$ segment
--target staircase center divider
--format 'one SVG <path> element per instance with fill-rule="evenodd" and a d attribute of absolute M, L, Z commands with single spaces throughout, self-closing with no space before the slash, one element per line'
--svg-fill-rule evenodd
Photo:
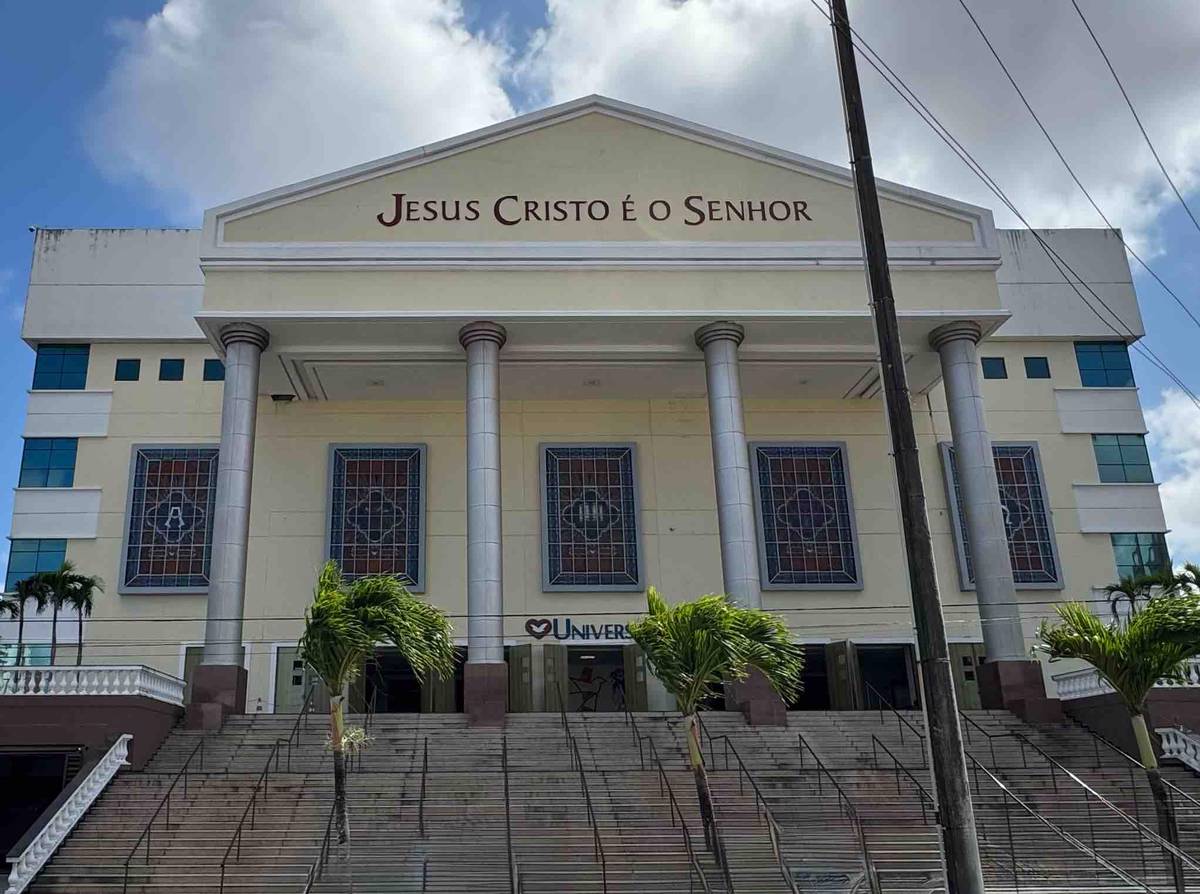
<path fill-rule="evenodd" d="M 509 773 L 507 753 L 507 735 L 502 733 L 502 751 L 501 756 L 503 779 L 507 846 L 509 869 L 509 894 L 520 894 L 521 888 L 519 873 L 519 868 L 512 841 L 512 829 Z"/>
<path fill-rule="evenodd" d="M 598 824 L 591 800 L 586 777 L 577 743 L 568 726 L 567 730 L 570 752 L 574 766 L 578 772 L 581 788 L 585 801 L 587 816 L 593 832 L 594 858 L 600 864 L 602 877 L 602 889 L 604 894 L 608 894 L 606 858 L 598 828 Z"/>
<path fill-rule="evenodd" d="M 428 736 L 423 739 L 423 750 L 421 774 L 419 791 L 418 812 L 418 819 L 419 831 L 422 838 L 425 838 L 424 809 L 428 769 Z"/>
<path fill-rule="evenodd" d="M 683 812 L 675 795 L 653 739 L 648 736 L 642 737 L 648 746 L 658 775 L 660 790 L 660 798 L 665 793 L 669 802 L 671 819 L 673 828 L 677 817 L 689 862 L 689 894 L 693 891 L 692 880 L 692 870 L 696 873 L 706 894 L 711 894 L 711 889 L 693 847 L 690 833 L 685 820 Z M 639 755 L 642 755 L 642 743 L 639 738 Z M 635 736 L 637 732 L 635 723 L 634 728 Z M 642 769 L 645 767 L 643 758 Z"/>
<path fill-rule="evenodd" d="M 226 872 L 231 853 L 236 848 L 235 862 L 240 860 L 242 835 L 247 822 L 253 830 L 260 789 L 264 800 L 269 793 L 269 775 L 274 762 L 275 773 L 279 773 L 280 753 L 282 747 L 286 745 L 286 771 L 290 773 L 292 747 L 299 734 L 302 719 L 307 730 L 307 720 L 316 685 L 315 681 L 309 687 L 299 713 L 286 739 L 276 739 L 269 753 L 264 766 L 251 792 L 250 798 L 237 825 L 220 863 L 219 893 L 223 894 Z"/>
<path fill-rule="evenodd" d="M 715 801 L 712 797 L 710 789 L 709 795 L 712 809 L 711 816 L 705 818 L 702 811 L 702 819 L 706 824 L 706 842 L 711 841 L 710 848 L 719 866 L 722 870 L 727 889 L 731 893 L 733 889 L 730 869 L 728 863 L 728 853 L 720 829 Z M 695 714 L 697 726 L 700 734 L 700 758 L 703 763 L 703 738 L 707 733 L 702 721 L 699 711 Z M 710 737 L 710 758 L 712 753 L 712 745 Z M 709 762 L 715 764 L 715 759 Z"/>
<path fill-rule="evenodd" d="M 323 838 L 319 850 L 317 858 L 310 867 L 302 894 L 310 894 L 315 884 L 323 875 L 330 851 L 330 846 L 335 810 L 335 804 L 331 803 Z"/>
<path fill-rule="evenodd" d="M 893 762 L 896 782 L 897 793 L 901 795 L 902 791 L 900 776 L 902 772 L 914 786 L 918 793 L 921 806 L 923 822 L 928 822 L 927 802 L 937 824 L 941 823 L 935 800 L 903 763 L 899 759 L 876 735 L 872 734 L 872 753 L 874 766 L 878 769 L 879 762 L 878 750 L 882 750 Z"/>
<path fill-rule="evenodd" d="M 202 737 L 171 781 L 166 792 L 130 851 L 124 863 L 124 872 L 122 892 L 126 894 L 128 889 L 130 865 L 143 841 L 145 842 L 145 855 L 142 864 L 149 865 L 152 839 L 152 827 L 159 814 L 165 809 L 166 813 L 164 825 L 169 831 L 170 819 L 170 799 L 178 783 L 183 780 L 183 797 L 187 797 L 189 770 L 193 760 L 199 757 L 199 771 L 203 771 L 205 738 Z"/>

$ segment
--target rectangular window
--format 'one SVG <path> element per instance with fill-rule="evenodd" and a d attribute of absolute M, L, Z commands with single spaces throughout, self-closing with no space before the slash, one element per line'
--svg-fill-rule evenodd
<path fill-rule="evenodd" d="M 85 388 L 90 348 L 88 344 L 43 344 L 38 346 L 32 386 L 33 390 L 81 390 Z"/>
<path fill-rule="evenodd" d="M 1133 578 L 1165 571 L 1171 568 L 1165 535 L 1161 533 L 1113 533 L 1111 536 L 1118 579 Z"/>
<path fill-rule="evenodd" d="M 1006 363 L 1004 358 L 1000 357 L 982 357 L 981 361 L 983 376 L 986 379 L 1007 379 Z"/>
<path fill-rule="evenodd" d="M 1018 588 L 1059 587 L 1061 582 L 1054 534 L 1036 446 L 1031 443 L 994 443 L 993 452 L 1014 581 Z M 952 513 L 955 518 L 955 544 L 963 590 L 973 588 L 975 579 L 952 444 L 942 442 L 940 446 Z"/>
<path fill-rule="evenodd" d="M 1051 379 L 1048 357 L 1030 356 L 1024 358 L 1024 362 L 1025 372 L 1027 379 Z"/>
<path fill-rule="evenodd" d="M 541 470 L 543 509 L 543 589 L 547 591 L 568 590 L 637 590 L 642 589 L 634 446 L 630 444 L 599 445 L 541 445 Z"/>
<path fill-rule="evenodd" d="M 1075 342 L 1075 350 L 1082 386 L 1087 387 L 1131 387 L 1135 384 L 1127 346 L 1122 342 Z"/>
<path fill-rule="evenodd" d="M 208 358 L 204 360 L 203 369 L 203 381 L 224 381 L 225 377 L 225 370 L 223 362 L 219 359 L 215 358 Z"/>
<path fill-rule="evenodd" d="M 755 444 L 750 447 L 759 531 L 760 576 L 763 589 L 829 589 L 861 587 L 861 573 L 845 450 L 842 444 L 800 443 L 796 444 Z"/>
<path fill-rule="evenodd" d="M 31 488 L 42 487 L 73 487 L 77 447 L 77 438 L 26 438 L 24 444 L 18 486 Z"/>
<path fill-rule="evenodd" d="M 140 377 L 140 359 L 134 358 L 123 358 L 116 360 L 114 378 L 115 381 L 138 381 Z"/>
<path fill-rule="evenodd" d="M 159 381 L 182 381 L 184 376 L 185 359 L 171 358 L 160 359 L 159 376 Z"/>
<path fill-rule="evenodd" d="M 63 539 L 12 539 L 10 543 L 10 552 L 5 585 L 5 592 L 11 592 L 17 583 L 38 572 L 53 571 L 59 568 L 65 560 L 67 540 Z"/>
<path fill-rule="evenodd" d="M 1093 444 L 1100 481 L 1107 483 L 1151 483 L 1153 479 L 1149 458 L 1144 436 L 1135 434 L 1093 434 Z"/>
<path fill-rule="evenodd" d="M 425 475 L 425 445 L 380 445 L 376 446 L 337 446 L 332 448 L 329 538 L 329 558 L 337 562 L 347 578 L 379 574 L 395 575 L 418 592 L 424 587 L 423 567 Z"/>
<path fill-rule="evenodd" d="M 121 590 L 128 591 L 206 592 L 209 582 L 212 534 L 218 463 L 218 448 L 205 446 L 135 447 L 133 460 Z"/>

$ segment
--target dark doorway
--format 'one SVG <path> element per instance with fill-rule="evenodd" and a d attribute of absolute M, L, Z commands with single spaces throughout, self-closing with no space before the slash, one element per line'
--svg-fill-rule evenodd
<path fill-rule="evenodd" d="M 794 701 L 788 706 L 789 710 L 831 710 L 826 649 L 824 645 L 805 645 L 804 650 L 804 667 L 802 677 L 802 690 Z"/>
<path fill-rule="evenodd" d="M 891 645 L 866 645 L 858 644 L 857 650 L 863 686 L 864 704 L 869 708 L 879 707 L 879 695 L 897 709 L 905 710 L 917 707 L 910 657 L 911 647 L 905 644 Z"/>
<path fill-rule="evenodd" d="M 396 649 L 378 649 L 373 661 L 369 661 L 366 670 L 366 697 L 368 705 L 374 697 L 376 713 L 421 713 L 421 686 L 407 660 Z"/>
<path fill-rule="evenodd" d="M 625 707 L 625 677 L 624 654 L 622 647 L 568 647 L 568 679 L 567 710 L 574 712 L 606 712 L 623 711 Z"/>
<path fill-rule="evenodd" d="M 6 853 L 59 794 L 67 783 L 68 757 L 75 755 L 61 752 L 29 753 L 12 753 L 0 752 L 0 789 L 4 794 L 0 801 L 0 854 Z"/>

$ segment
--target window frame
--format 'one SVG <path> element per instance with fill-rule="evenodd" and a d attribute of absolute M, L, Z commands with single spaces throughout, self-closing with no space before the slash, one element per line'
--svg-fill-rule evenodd
<path fill-rule="evenodd" d="M 1092 433 L 1093 458 L 1097 469 L 1097 481 L 1102 484 L 1154 484 L 1153 466 L 1150 460 L 1148 449 L 1145 439 L 1145 435 L 1133 433 Z M 1120 463 L 1102 463 L 1097 452 L 1097 447 L 1111 445 L 1097 445 L 1096 441 L 1097 437 L 1110 437 L 1118 439 L 1115 446 L 1119 453 L 1124 449 L 1120 442 L 1119 438 L 1140 438 L 1140 446 L 1146 456 L 1146 463 L 1125 463 L 1123 456 Z M 1137 468 L 1146 467 L 1149 474 L 1148 480 L 1142 481 L 1132 481 L 1128 479 L 1127 470 L 1132 467 Z M 1105 480 L 1103 476 L 1103 468 L 1118 468 L 1122 470 L 1123 477 L 1119 480 Z"/>
<path fill-rule="evenodd" d="M 964 527 L 965 523 L 955 486 L 954 467 L 951 462 L 952 441 L 940 441 L 937 446 L 942 466 L 949 518 L 958 574 L 960 592 L 974 592 L 977 586 L 968 573 Z M 1065 590 L 1065 575 L 1058 546 L 1044 465 L 1040 453 L 1038 441 L 1009 441 L 992 441 L 992 447 L 1031 447 L 1044 498 L 1043 506 L 1052 557 L 1055 567 L 1056 580 L 1052 582 L 1018 582 L 1014 576 L 1014 586 L 1016 590 Z M 1008 542 L 1006 531 L 1006 547 Z"/>
<path fill-rule="evenodd" d="M 221 460 L 219 441 L 185 443 L 135 443 L 131 447 L 125 506 L 123 514 L 123 530 L 117 570 L 118 580 L 117 591 L 118 595 L 173 595 L 208 594 L 211 584 L 211 564 L 213 544 L 210 539 L 215 537 L 215 518 L 213 518 L 208 547 L 208 584 L 201 587 L 171 587 L 167 586 L 145 587 L 131 586 L 126 583 L 130 527 L 139 450 L 189 450 L 210 449 L 216 452 L 217 474 L 219 474 Z M 216 477 L 214 474 L 213 489 L 213 513 L 215 517 Z"/>
<path fill-rule="evenodd" d="M 980 370 L 983 379 L 988 381 L 1001 380 L 1006 380 L 1009 378 L 1007 368 L 1006 358 L 1002 356 L 989 356 L 980 356 Z M 1000 366 L 1001 375 L 989 375 L 987 368 L 989 362 L 998 362 Z"/>
<path fill-rule="evenodd" d="M 420 458 L 419 483 L 419 519 L 417 579 L 405 585 L 409 592 L 416 594 L 425 594 L 427 583 L 428 504 L 428 445 L 423 443 L 330 443 L 327 453 L 326 504 L 324 531 L 324 556 L 326 560 L 332 560 L 332 533 L 334 502 L 334 479 L 337 450 L 380 450 L 384 449 L 417 450 Z"/>
<path fill-rule="evenodd" d="M 1025 376 L 1027 380 L 1051 380 L 1052 374 L 1048 356 L 1038 355 L 1033 356 L 1024 356 L 1023 361 Z M 1030 367 L 1031 360 L 1043 365 L 1045 374 L 1033 374 Z"/>
<path fill-rule="evenodd" d="M 202 365 L 202 381 L 207 382 L 225 382 L 225 369 L 224 362 L 219 358 L 205 358 Z M 219 370 L 220 375 L 212 378 L 209 374 L 210 368 L 215 368 Z"/>
<path fill-rule="evenodd" d="M 541 559 L 541 575 L 542 593 L 638 592 L 645 589 L 646 564 L 645 537 L 641 521 L 642 509 L 638 446 L 635 442 L 580 441 L 576 442 L 540 442 L 537 447 L 538 453 L 539 487 L 539 535 Z M 547 452 L 554 449 L 599 449 L 629 449 L 631 462 L 634 536 L 633 541 L 636 550 L 637 578 L 634 583 L 598 585 L 554 584 L 550 582 L 549 530 L 547 475 Z"/>
<path fill-rule="evenodd" d="M 140 381 L 141 362 L 141 358 L 116 358 L 114 365 L 114 382 L 133 382 Z M 120 376 L 121 364 L 133 364 L 134 374 L 132 378 L 127 377 L 123 378 Z"/>
<path fill-rule="evenodd" d="M 1081 388 L 1137 388 L 1136 378 L 1133 371 L 1132 361 L 1129 355 L 1129 345 L 1122 341 L 1117 341 L 1110 339 L 1102 340 L 1078 340 L 1073 342 L 1073 350 L 1075 355 L 1077 372 L 1079 376 Z M 1080 363 L 1080 348 L 1084 346 L 1096 346 L 1100 357 L 1103 358 L 1105 345 L 1120 345 L 1128 367 L 1129 382 L 1124 384 L 1110 384 L 1107 380 L 1109 373 L 1115 371 L 1103 365 L 1097 368 L 1104 373 L 1106 380 L 1105 384 L 1089 384 L 1084 381 L 1084 368 Z"/>
<path fill-rule="evenodd" d="M 186 375 L 186 358 L 172 357 L 166 357 L 159 360 L 158 382 L 179 382 L 183 381 Z M 179 374 L 178 378 L 172 378 L 164 377 L 164 373 L 165 369 L 164 365 L 170 363 L 179 363 Z"/>
<path fill-rule="evenodd" d="M 758 559 L 758 577 L 760 589 L 764 591 L 861 591 L 865 588 L 863 560 L 853 496 L 853 487 L 851 478 L 848 445 L 845 441 L 758 440 L 748 443 L 756 530 L 756 548 Z M 767 580 L 768 564 L 766 550 L 765 525 L 759 480 L 758 449 L 771 447 L 831 447 L 840 450 L 846 485 L 846 501 L 856 568 L 855 581 L 842 583 L 774 583 Z"/>
<path fill-rule="evenodd" d="M 1159 538 L 1162 546 L 1165 558 L 1164 570 L 1171 570 L 1171 563 L 1169 546 L 1166 541 L 1165 532 L 1143 531 L 1123 531 L 1119 532 L 1110 532 L 1110 545 L 1113 552 L 1114 568 L 1118 580 L 1122 579 L 1121 570 L 1121 563 L 1117 562 L 1116 544 L 1113 538 L 1120 536 L 1128 536 L 1141 537 L 1146 536 Z M 1145 573 L 1154 573 L 1154 569 L 1145 568 Z M 1140 548 L 1141 544 L 1136 544 Z"/>
<path fill-rule="evenodd" d="M 37 345 L 35 352 L 35 362 L 30 387 L 30 391 L 80 391 L 87 390 L 87 379 L 91 364 L 90 343 L 68 342 L 45 342 Z M 76 387 L 66 387 L 61 382 L 63 371 L 61 367 L 57 372 L 59 380 L 57 384 L 52 387 L 39 386 L 37 382 L 38 372 L 38 362 L 41 358 L 43 349 L 66 349 L 68 348 L 83 348 L 84 363 L 82 383 Z M 65 358 L 65 354 L 60 360 L 60 365 Z"/>
<path fill-rule="evenodd" d="M 4 588 L 6 592 L 12 591 L 7 580 L 12 574 L 11 565 L 14 552 L 19 553 L 32 552 L 37 555 L 42 554 L 41 543 L 62 543 L 62 558 L 53 568 L 41 569 L 35 569 L 25 573 L 25 577 L 20 579 L 23 580 L 34 574 L 49 570 L 56 570 L 66 559 L 69 538 L 25 538 L 10 538 L 10 550 L 5 572 L 5 584 Z M 35 542 L 39 544 L 38 548 L 32 551 L 22 550 L 12 550 L 11 544 L 17 542 Z"/>
<path fill-rule="evenodd" d="M 78 447 L 79 437 L 52 437 L 48 438 L 34 437 L 24 437 L 21 458 L 19 463 L 17 487 L 21 489 L 68 489 L 73 488 L 78 459 Z M 53 444 L 58 441 L 72 441 L 73 445 L 72 451 L 73 461 L 70 467 L 70 484 L 24 484 L 24 477 L 27 470 L 25 465 L 30 441 L 46 441 L 51 442 L 51 446 L 47 453 L 48 459 L 54 455 L 55 451 Z M 45 473 L 48 479 L 50 470 L 67 468 L 64 466 L 56 467 L 51 464 L 39 469 L 31 468 L 27 471 L 40 471 Z"/>

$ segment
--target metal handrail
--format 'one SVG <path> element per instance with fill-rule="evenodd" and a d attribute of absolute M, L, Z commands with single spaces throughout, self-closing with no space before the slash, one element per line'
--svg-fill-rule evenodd
<path fill-rule="evenodd" d="M 897 793 L 901 791 L 900 776 L 902 772 L 915 787 L 920 796 L 919 800 L 921 805 L 922 817 L 923 822 L 929 822 L 926 807 L 927 800 L 936 820 L 938 813 L 936 802 L 932 795 L 926 791 L 919 781 L 891 750 L 872 733 L 872 746 L 873 762 L 878 770 L 878 758 L 877 749 L 882 749 L 887 756 L 893 761 L 896 779 Z"/>
<path fill-rule="evenodd" d="M 128 855 L 124 863 L 123 883 L 122 892 L 127 892 L 128 887 L 129 867 L 143 841 L 146 843 L 144 864 L 149 865 L 153 823 L 165 806 L 166 812 L 165 826 L 170 827 L 170 798 L 178 782 L 183 778 L 184 796 L 187 797 L 188 771 L 192 760 L 199 754 L 200 770 L 203 770 L 203 762 L 205 738 L 202 737 L 174 776 L 165 793 Z"/>
<path fill-rule="evenodd" d="M 428 769 L 428 736 L 423 739 L 423 751 L 418 810 L 419 831 L 422 838 L 425 838 L 424 811 L 424 804 L 426 793 L 426 788 Z"/>
<path fill-rule="evenodd" d="M 676 797 L 653 739 L 648 736 L 642 737 L 648 745 L 653 761 L 657 768 L 660 788 L 660 797 L 665 793 L 669 803 L 672 826 L 674 827 L 676 816 L 678 818 L 690 867 L 689 876 L 689 894 L 693 891 L 691 880 L 691 872 L 693 868 L 699 877 L 704 893 L 711 894 L 711 888 L 691 842 L 691 836 L 681 807 Z M 642 744 L 639 739 L 639 755 L 642 756 Z M 642 761 L 642 770 L 645 770 L 644 757 Z"/>
<path fill-rule="evenodd" d="M 310 867 L 302 894 L 310 894 L 315 883 L 322 878 L 330 850 L 330 844 L 336 805 L 336 801 L 331 805 L 324 834 L 317 858 Z"/>
<path fill-rule="evenodd" d="M 744 780 L 749 780 L 754 794 L 756 809 L 761 808 L 761 817 L 766 819 L 773 852 L 782 876 L 793 894 L 800 894 L 794 879 L 786 864 L 780 847 L 781 829 L 772 812 L 767 801 L 749 768 L 728 736 L 723 735 L 715 738 L 723 740 L 724 748 L 725 769 L 729 771 L 729 754 L 732 753 L 738 765 L 739 794 L 744 795 Z M 716 739 L 709 735 L 710 750 Z"/>
<path fill-rule="evenodd" d="M 591 800 L 590 794 L 577 743 L 568 726 L 567 733 L 570 747 L 575 765 L 580 777 L 580 785 L 584 796 L 588 820 L 592 827 L 595 859 L 600 863 L 602 877 L 602 889 L 604 894 L 608 894 L 606 858 L 598 828 L 598 824 Z"/>
<path fill-rule="evenodd" d="M 1096 863 L 1112 872 L 1126 882 L 1153 894 L 1153 890 L 1145 881 L 1137 879 L 1104 857 L 1073 835 L 1055 824 L 1021 799 L 973 755 L 968 752 L 963 752 L 974 768 L 976 781 L 975 785 L 976 791 L 980 790 L 978 775 L 980 771 L 1000 789 L 1004 796 L 1006 822 L 1009 822 L 1010 855 L 1012 860 L 1014 884 L 1019 888 L 1016 866 L 1016 856 L 1007 806 L 1009 798 L 1026 813 L 1048 829 L 1059 838 L 1092 858 Z"/>
<path fill-rule="evenodd" d="M 1096 755 L 1097 769 L 1100 768 L 1099 758 L 1098 743 L 1102 743 L 1110 750 L 1136 768 L 1145 771 L 1146 767 L 1139 759 L 1129 754 L 1105 737 L 1079 724 L 1084 732 L 1089 734 L 1093 740 Z M 1165 778 L 1159 776 L 1163 785 L 1171 791 L 1172 796 L 1177 795 L 1198 809 L 1200 809 L 1200 801 Z"/>
<path fill-rule="evenodd" d="M 519 867 L 513 846 L 512 839 L 511 807 L 507 748 L 507 736 L 502 734 L 502 752 L 501 756 L 504 792 L 506 831 L 506 840 L 509 863 L 509 894 L 519 894 L 521 887 L 519 875 Z"/>
<path fill-rule="evenodd" d="M 864 825 L 860 816 L 852 801 L 837 779 L 821 760 L 810 743 L 806 741 L 801 733 L 797 732 L 798 746 L 801 769 L 804 769 L 804 754 L 806 747 L 817 767 L 818 794 L 823 794 L 822 776 L 827 777 L 838 795 L 839 807 L 851 822 L 857 836 L 867 878 L 872 894 L 880 894 L 880 885 L 877 873 L 872 860 L 866 838 Z"/>
<path fill-rule="evenodd" d="M 904 727 L 906 727 L 917 736 L 919 742 L 924 740 L 924 733 L 898 711 L 871 683 L 864 681 L 864 686 L 867 691 L 868 695 L 874 695 L 877 700 L 881 723 L 885 706 L 897 718 L 901 742 L 904 743 Z M 922 768 L 925 768 L 925 755 L 922 751 Z"/>
<path fill-rule="evenodd" d="M 706 817 L 702 810 L 701 818 L 705 828 L 706 843 L 722 871 L 727 890 L 732 893 L 733 888 L 730 870 L 728 864 L 728 853 L 726 849 L 716 813 L 716 803 L 710 792 L 709 796 L 712 809 L 711 815 Z M 694 715 L 697 728 L 701 737 L 709 737 L 710 761 L 715 767 L 714 748 L 712 738 L 703 723 L 700 712 L 696 711 Z M 703 764 L 703 738 L 700 738 L 700 759 Z"/>
<path fill-rule="evenodd" d="M 376 703 L 379 690 L 373 688 L 371 697 L 368 701 L 364 715 L 363 730 L 364 736 L 368 736 L 373 724 L 376 712 Z M 359 772 L 363 772 L 363 764 L 365 748 L 359 748 L 357 752 L 358 764 L 357 768 Z"/>
<path fill-rule="evenodd" d="M 250 798 L 240 818 L 220 863 L 219 891 L 223 892 L 227 866 L 231 852 L 236 847 L 235 861 L 240 860 L 241 842 L 245 825 L 249 817 L 250 829 L 254 828 L 256 811 L 260 788 L 264 799 L 269 793 L 269 776 L 273 760 L 277 774 L 279 769 L 281 747 L 286 745 L 287 753 L 286 771 L 291 772 L 291 755 L 293 742 L 299 734 L 302 719 L 307 729 L 307 718 L 316 686 L 314 681 L 309 687 L 299 713 L 286 739 L 277 738 L 251 791 Z"/>

